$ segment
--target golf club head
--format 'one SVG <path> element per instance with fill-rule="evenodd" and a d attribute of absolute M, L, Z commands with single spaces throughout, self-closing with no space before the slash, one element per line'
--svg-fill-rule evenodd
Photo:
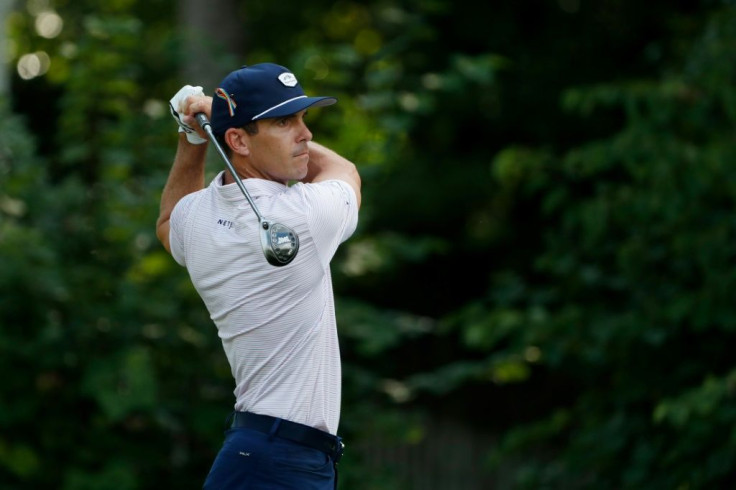
<path fill-rule="evenodd" d="M 264 219 L 260 222 L 261 228 L 261 243 L 266 260 L 272 265 L 277 266 L 283 266 L 288 264 L 295 258 L 299 248 L 299 239 L 297 234 L 292 230 L 284 225 L 277 223 L 270 223 Z"/>

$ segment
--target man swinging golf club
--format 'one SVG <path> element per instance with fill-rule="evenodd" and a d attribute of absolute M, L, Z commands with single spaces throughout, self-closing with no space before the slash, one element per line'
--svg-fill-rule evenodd
<path fill-rule="evenodd" d="M 356 229 L 361 196 L 361 180 L 354 164 L 333 151 L 312 141 L 312 134 L 304 122 L 308 107 L 333 105 L 335 97 L 307 97 L 294 74 L 282 65 L 264 63 L 240 68 L 227 75 L 209 98 L 200 87 L 184 86 L 169 102 L 180 133 L 175 159 L 162 194 L 157 229 L 158 238 L 179 264 L 186 267 L 216 326 L 235 381 L 235 403 L 222 446 L 204 483 L 204 489 L 258 489 L 331 490 L 337 487 L 336 465 L 342 454 L 342 440 L 337 435 L 340 412 L 341 370 L 330 269 L 330 262 L 337 249 Z M 229 170 L 221 172 L 204 188 L 205 152 L 211 137 Z"/>

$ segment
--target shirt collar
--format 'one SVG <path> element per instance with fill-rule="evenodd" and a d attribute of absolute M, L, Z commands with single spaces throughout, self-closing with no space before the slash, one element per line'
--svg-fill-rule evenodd
<path fill-rule="evenodd" d="M 253 199 L 266 195 L 272 195 L 283 192 L 289 187 L 278 182 L 262 179 L 254 178 L 242 179 L 247 190 Z M 245 199 L 238 185 L 234 183 L 223 185 L 224 170 L 217 174 L 210 184 L 216 191 L 220 195 L 224 198 L 230 200 L 234 200 Z"/>

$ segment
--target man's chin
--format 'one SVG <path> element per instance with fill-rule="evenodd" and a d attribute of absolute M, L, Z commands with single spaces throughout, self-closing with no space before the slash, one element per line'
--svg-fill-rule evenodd
<path fill-rule="evenodd" d="M 300 175 L 293 180 L 301 181 L 305 179 L 308 173 L 306 168 L 305 170 L 297 175 Z"/>

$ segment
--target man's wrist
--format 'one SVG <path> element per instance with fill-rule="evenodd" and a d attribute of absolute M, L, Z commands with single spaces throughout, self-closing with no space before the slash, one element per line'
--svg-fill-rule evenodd
<path fill-rule="evenodd" d="M 201 145 L 208 142 L 208 139 L 202 137 L 193 129 L 189 131 L 180 126 L 178 132 L 185 135 L 188 142 L 192 145 Z"/>
<path fill-rule="evenodd" d="M 178 132 L 179 136 L 178 143 L 181 148 L 191 153 L 195 152 L 200 153 L 206 153 L 208 146 L 207 144 L 196 143 L 192 143 L 189 138 L 189 134 L 185 132 Z M 204 140 L 204 143 L 209 143 L 209 140 Z"/>

